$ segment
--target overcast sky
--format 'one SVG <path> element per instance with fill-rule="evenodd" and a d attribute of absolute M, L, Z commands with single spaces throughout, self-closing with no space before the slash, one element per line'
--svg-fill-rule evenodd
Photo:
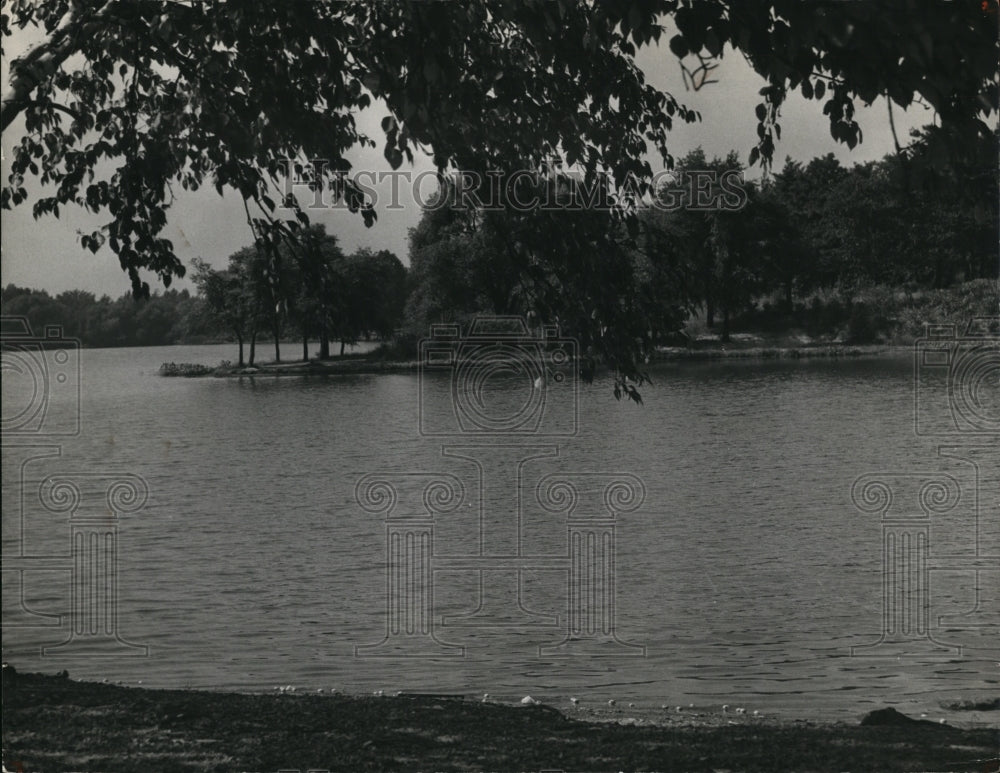
<path fill-rule="evenodd" d="M 73 208 L 62 208 L 60 219 L 49 216 L 35 222 L 30 210 L 39 186 L 27 184 L 30 200 L 11 211 L 2 211 L 0 281 L 58 293 L 71 288 L 117 297 L 131 287 L 109 247 L 92 254 L 80 247 L 78 231 L 89 233 L 107 219 Z M 676 158 L 701 145 L 709 156 L 722 156 L 735 148 L 744 162 L 757 137 L 754 107 L 761 99 L 757 93 L 764 81 L 752 71 L 740 55 L 729 48 L 713 76 L 719 81 L 696 92 L 686 91 L 677 61 L 665 44 L 659 49 L 645 49 L 638 58 L 649 82 L 675 94 L 680 102 L 702 112 L 701 124 L 678 124 L 671 135 L 670 151 Z M 163 235 L 172 241 L 179 257 L 188 265 L 193 257 L 202 257 L 217 267 L 224 265 L 229 255 L 252 240 L 239 196 L 230 194 L 220 197 L 210 185 L 193 194 L 177 187 L 178 198 L 168 213 L 169 224 Z M 808 102 L 797 94 L 790 96 L 782 111 L 782 139 L 774 153 L 778 170 L 787 156 L 803 161 L 832 152 L 846 164 L 879 159 L 894 149 L 885 103 L 880 100 L 867 109 L 856 103 L 857 119 L 863 130 L 863 142 L 852 151 L 832 140 L 820 101 Z M 400 197 L 401 209 L 388 210 L 380 204 L 378 221 L 367 229 L 359 216 L 333 209 L 309 212 L 311 217 L 339 237 L 346 252 L 362 246 L 393 251 L 407 264 L 407 231 L 418 222 L 421 212 L 404 186 Z M 379 149 L 354 152 L 350 158 L 356 170 L 389 171 L 382 155 L 380 121 L 388 111 L 378 103 L 358 116 L 359 129 L 379 142 Z M 896 109 L 897 134 L 904 143 L 911 128 L 931 122 L 931 112 L 917 104 L 906 112 Z M 3 182 L 9 174 L 9 149 L 19 141 L 24 121 L 17 120 L 3 133 Z M 28 41 L 15 39 L 12 43 L 5 39 L 4 56 L 24 50 Z M 412 173 L 433 170 L 428 157 L 416 158 Z M 388 201 L 389 183 L 381 187 L 381 201 Z M 175 281 L 174 286 L 191 288 L 189 280 Z M 160 285 L 147 276 L 154 291 Z M 6 89 L 7 67 L 2 70 Z M 650 158 L 656 171 L 659 160 Z"/>

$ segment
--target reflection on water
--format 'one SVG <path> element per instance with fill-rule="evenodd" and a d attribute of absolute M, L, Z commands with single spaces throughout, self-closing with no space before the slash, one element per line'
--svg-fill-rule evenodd
<path fill-rule="evenodd" d="M 858 511 L 850 499 L 852 481 L 865 472 L 946 471 L 963 485 L 962 502 L 933 521 L 931 552 L 959 556 L 1000 555 L 997 529 L 975 524 L 975 511 L 996 503 L 996 476 L 980 482 L 985 492 L 975 503 L 975 468 L 967 460 L 939 455 L 933 439 L 914 436 L 912 370 L 908 357 L 855 361 L 737 362 L 660 366 L 641 406 L 615 402 L 606 379 L 579 388 L 580 430 L 575 438 L 518 438 L 519 449 L 442 451 L 448 440 L 419 434 L 420 391 L 416 374 L 322 378 L 165 379 L 155 375 L 161 361 L 218 363 L 232 347 L 175 347 L 161 349 L 85 350 L 81 355 L 82 433 L 60 442 L 61 450 L 5 446 L 3 472 L 4 658 L 22 669 L 69 670 L 76 677 L 138 680 L 147 685 L 269 689 L 278 683 L 313 688 L 449 691 L 560 700 L 571 694 L 637 703 L 738 703 L 786 715 L 850 718 L 888 702 L 913 713 L 954 697 L 980 697 L 995 689 L 997 571 L 979 572 L 981 609 L 975 610 L 976 573 L 961 564 L 934 568 L 929 618 L 938 640 L 965 646 L 962 654 L 898 659 L 850 657 L 851 647 L 876 641 L 882 629 L 882 528 L 878 515 Z M 464 647 L 464 658 L 355 658 L 355 647 L 382 641 L 387 628 L 386 527 L 382 516 L 357 506 L 354 485 L 367 473 L 449 472 L 463 482 L 463 500 L 434 522 L 433 626 L 440 641 Z M 91 658 L 60 652 L 41 659 L 38 649 L 69 637 L 70 567 L 58 563 L 70 550 L 70 515 L 41 505 L 37 487 L 52 474 L 141 475 L 150 489 L 148 503 L 118 523 L 118 628 L 122 638 L 149 648 L 149 657 Z M 616 628 L 620 643 L 645 646 L 645 658 L 625 649 L 610 657 L 562 657 L 545 648 L 566 638 L 567 515 L 540 507 L 534 489 L 546 475 L 632 473 L 646 488 L 643 506 L 615 518 Z M 502 554 L 536 560 L 525 571 L 476 570 L 476 556 Z M 452 382 L 442 373 L 423 385 L 428 406 L 448 404 Z M 484 600 L 529 614 L 478 620 L 468 615 Z M 21 578 L 5 559 L 17 555 L 54 557 Z M 72 401 L 56 395 L 49 410 L 72 410 Z M 986 448 L 982 470 L 996 470 L 996 452 Z M 512 406 L 531 401 L 511 382 Z M 518 517 L 517 476 L 524 494 Z"/>

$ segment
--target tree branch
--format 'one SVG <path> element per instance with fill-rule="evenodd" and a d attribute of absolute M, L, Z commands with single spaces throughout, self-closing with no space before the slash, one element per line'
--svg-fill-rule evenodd
<path fill-rule="evenodd" d="M 23 108 L 32 107 L 49 108 L 63 112 L 70 116 L 75 120 L 79 120 L 83 117 L 79 112 L 61 104 L 50 101 L 38 100 L 26 100 L 23 105 Z"/>
<path fill-rule="evenodd" d="M 10 75 L 11 85 L 0 101 L 0 132 L 4 131 L 17 115 L 21 113 L 27 104 L 29 95 L 33 89 L 54 73 L 60 64 L 73 53 L 74 41 L 73 29 L 79 20 L 79 7 L 75 4 L 62 17 L 48 40 L 40 44 L 23 56 L 12 62 Z"/>
<path fill-rule="evenodd" d="M 894 144 L 897 155 L 901 154 L 901 148 L 898 139 L 894 119 L 892 107 L 892 100 L 886 93 L 886 99 L 888 111 L 888 117 Z"/>
<path fill-rule="evenodd" d="M 2 133 L 30 102 L 29 96 L 34 89 L 53 76 L 66 59 L 79 50 L 79 41 L 98 32 L 107 16 L 119 0 L 107 0 L 97 11 L 89 12 L 85 5 L 75 0 L 56 26 L 48 40 L 37 45 L 26 54 L 11 62 L 10 86 L 0 101 L 0 133 Z"/>

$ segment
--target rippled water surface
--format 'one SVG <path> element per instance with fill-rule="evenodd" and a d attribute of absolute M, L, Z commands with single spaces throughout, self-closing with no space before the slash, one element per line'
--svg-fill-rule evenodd
<path fill-rule="evenodd" d="M 633 701 L 637 706 L 733 703 L 787 716 L 849 719 L 888 703 L 910 712 L 937 709 L 941 700 L 985 697 L 997 692 L 998 575 L 994 563 L 974 556 L 998 556 L 996 448 L 980 444 L 979 501 L 973 463 L 938 454 L 939 439 L 915 436 L 913 371 L 910 356 L 850 361 L 751 361 L 657 366 L 643 406 L 615 402 L 607 379 L 579 389 L 579 434 L 566 439 L 517 437 L 520 448 L 441 449 L 461 443 L 419 434 L 419 406 L 446 422 L 452 381 L 443 373 L 420 384 L 416 374 L 315 378 L 167 379 L 156 374 L 161 361 L 218 363 L 233 347 L 174 348 L 87 350 L 81 353 L 81 433 L 59 440 L 37 437 L 5 437 L 3 476 L 4 658 L 22 668 L 163 686 L 269 689 L 278 684 L 325 689 L 489 693 L 499 697 Z M 355 502 L 355 485 L 366 473 L 451 472 L 465 487 L 461 503 L 434 523 L 433 629 L 439 641 L 465 649 L 462 656 L 364 657 L 387 632 L 386 522 Z M 879 640 L 883 624 L 882 525 L 877 512 L 862 512 L 851 501 L 852 482 L 865 473 L 949 474 L 961 491 L 957 506 L 931 517 L 928 566 L 930 635 L 954 649 L 902 658 L 885 648 L 850 650 Z M 634 474 L 646 488 L 642 506 L 615 518 L 616 633 L 621 644 L 574 656 L 543 649 L 564 640 L 567 616 L 567 517 L 539 506 L 534 489 L 547 474 Z M 41 503 L 38 488 L 50 475 L 84 479 L 90 486 L 116 475 L 140 475 L 150 490 L 146 507 L 122 517 L 119 527 L 117 630 L 123 640 L 149 648 L 98 658 L 78 647 L 39 653 L 71 636 L 69 512 Z M 504 550 L 535 558 L 523 574 L 520 608 L 507 573 L 475 557 Z M 494 406 L 532 399 L 516 375 L 492 382 Z M 72 379 L 53 388 L 47 421 L 73 418 Z M 25 379 L 4 367 L 4 402 L 24 400 Z M 484 599 L 506 612 L 485 620 L 467 617 Z M 401 494 L 395 515 L 420 514 Z M 518 541 L 515 491 L 519 481 L 523 500 Z M 959 435 L 948 441 L 963 448 L 976 439 Z M 897 511 L 920 515 L 915 499 Z M 483 476 L 470 457 L 485 459 Z M 50 556 L 33 565 L 22 556 Z"/>

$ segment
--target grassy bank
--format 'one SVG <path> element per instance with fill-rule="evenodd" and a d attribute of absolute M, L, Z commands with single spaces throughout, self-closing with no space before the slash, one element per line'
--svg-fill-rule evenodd
<path fill-rule="evenodd" d="M 322 360 L 316 360 L 278 363 L 270 362 L 241 367 L 226 362 L 215 367 L 188 363 L 164 363 L 159 370 L 160 376 L 175 377 L 193 377 L 210 376 L 219 377 L 262 376 L 328 376 L 357 374 L 415 372 L 418 367 L 417 361 L 394 361 L 375 357 L 357 356 Z"/>
<path fill-rule="evenodd" d="M 702 343 L 689 346 L 660 347 L 653 358 L 654 361 L 712 360 L 717 359 L 797 359 L 820 358 L 851 358 L 881 356 L 910 350 L 906 347 L 898 347 L 882 345 L 852 346 L 837 344 L 808 344 L 783 341 L 778 344 L 762 342 L 760 338 L 754 337 L 749 339 L 735 339 L 724 345 L 706 345 Z"/>
<path fill-rule="evenodd" d="M 339 360 L 280 363 L 266 363 L 242 368 L 228 365 L 214 367 L 187 363 L 164 363 L 159 370 L 160 376 L 179 377 L 310 376 L 326 376 L 417 372 L 420 364 L 414 360 L 389 360 L 373 356 Z M 724 346 L 660 347 L 650 360 L 654 362 L 689 361 L 738 358 L 751 359 L 853 358 L 871 356 L 883 356 L 892 352 L 909 351 L 903 347 L 874 346 L 814 345 L 777 346 L 763 345 L 730 345 Z"/>
<path fill-rule="evenodd" d="M 613 770 L 868 771 L 976 771 L 996 769 L 997 733 L 993 730 L 966 730 L 889 715 L 885 724 L 841 724 L 781 723 L 749 717 L 690 712 L 682 719 L 656 721 L 568 706 L 565 713 L 548 706 L 513 706 L 441 696 L 359 697 L 288 693 L 261 695 L 178 690 L 152 690 L 74 681 L 67 677 L 14 673 L 5 667 L 3 698 L 3 746 L 8 770 L 20 761 L 24 771 L 156 771 L 401 770 L 538 770 L 595 771 Z"/>
<path fill-rule="evenodd" d="M 871 356 L 883 356 L 890 353 L 904 351 L 905 347 L 892 347 L 884 345 L 850 346 L 839 344 L 814 344 L 784 337 L 772 339 L 736 334 L 730 342 L 722 344 L 715 340 L 702 340 L 686 346 L 664 346 L 658 348 L 650 360 L 655 362 L 738 358 L 753 359 L 851 358 Z M 158 371 L 161 376 L 178 377 L 309 376 L 325 376 L 417 372 L 420 363 L 414 359 L 392 359 L 379 350 L 370 354 L 331 359 L 276 363 L 270 362 L 243 367 L 223 363 L 216 367 L 187 363 L 163 363 Z"/>
<path fill-rule="evenodd" d="M 735 316 L 731 323 L 731 331 L 768 338 L 783 337 L 790 340 L 798 338 L 818 343 L 854 345 L 879 344 L 908 345 L 924 335 L 925 325 L 955 325 L 960 335 L 972 317 L 997 316 L 1000 311 L 1000 286 L 996 280 L 980 279 L 942 289 L 933 290 L 879 285 L 850 290 L 843 288 L 827 288 L 815 291 L 795 301 L 790 308 L 784 300 L 776 296 L 759 300 L 753 307 Z M 691 321 L 686 332 L 693 340 L 707 333 L 718 333 L 718 323 L 710 331 L 701 317 Z"/>

